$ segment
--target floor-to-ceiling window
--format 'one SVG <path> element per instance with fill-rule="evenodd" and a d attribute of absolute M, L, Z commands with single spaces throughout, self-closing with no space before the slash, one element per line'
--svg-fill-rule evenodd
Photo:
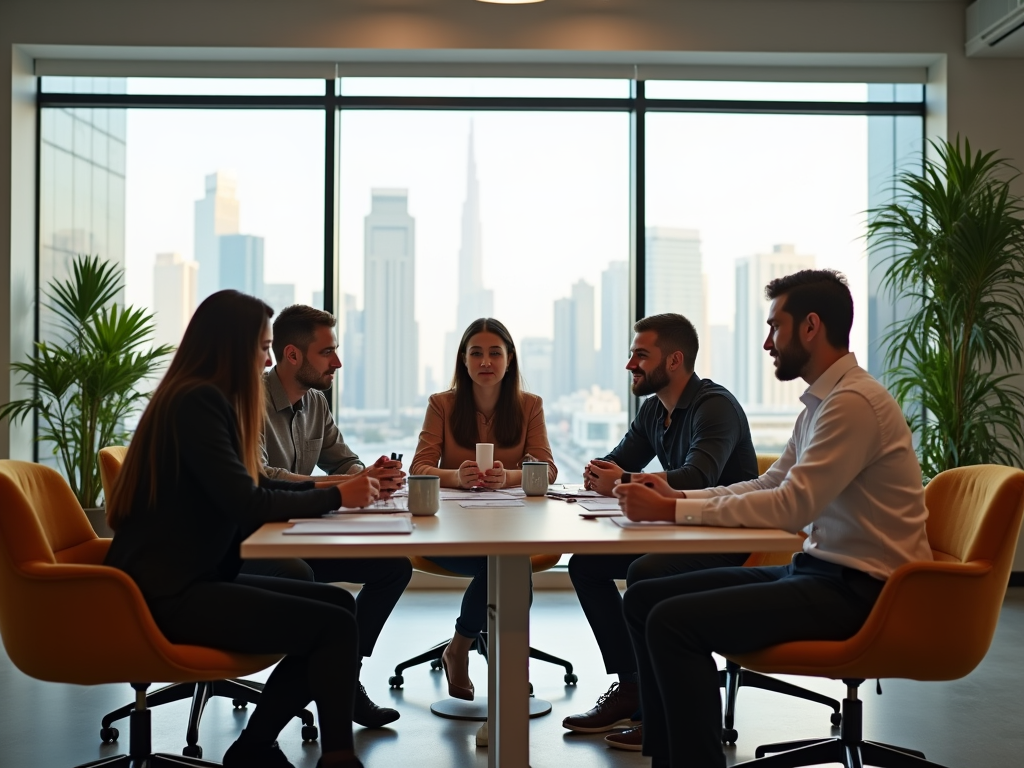
<path fill-rule="evenodd" d="M 214 290 L 231 286 L 261 296 L 276 310 L 298 301 L 335 312 L 344 369 L 336 384 L 339 423 L 352 445 L 369 456 L 398 450 L 411 459 L 427 396 L 450 384 L 458 339 L 470 320 L 489 315 L 504 321 L 514 337 L 527 388 L 542 395 L 561 480 L 576 482 L 585 459 L 605 453 L 623 433 L 632 408 L 624 366 L 635 313 L 674 311 L 688 315 L 701 333 L 697 372 L 730 386 L 747 408 L 759 450 L 778 450 L 796 412 L 795 392 L 773 380 L 763 354 L 763 283 L 778 273 L 809 266 L 838 268 L 849 276 L 857 305 L 853 349 L 870 365 L 878 359 L 872 341 L 892 311 L 873 283 L 863 235 L 867 209 L 889 199 L 893 172 L 921 159 L 923 87 L 902 85 L 399 78 L 272 80 L 44 78 L 40 92 L 40 283 L 63 273 L 73 253 L 97 253 L 126 268 L 126 301 L 155 311 L 158 341 L 175 343 L 197 302 Z"/>

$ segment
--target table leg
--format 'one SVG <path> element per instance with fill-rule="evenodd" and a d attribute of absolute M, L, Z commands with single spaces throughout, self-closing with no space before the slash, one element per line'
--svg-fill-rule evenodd
<path fill-rule="evenodd" d="M 488 682 L 488 768 L 523 768 L 529 764 L 529 585 L 532 564 L 528 556 L 493 556 L 488 556 L 488 619 L 489 641 Z"/>

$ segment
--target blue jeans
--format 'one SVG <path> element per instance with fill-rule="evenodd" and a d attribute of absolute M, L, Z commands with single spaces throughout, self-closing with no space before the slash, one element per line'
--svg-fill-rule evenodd
<path fill-rule="evenodd" d="M 460 614 L 456 622 L 456 632 L 465 638 L 476 639 L 485 626 L 488 593 L 487 570 L 487 558 L 483 556 L 469 556 L 465 557 L 430 557 L 426 559 L 447 570 L 460 575 L 472 577 L 472 580 L 464 592 Z M 530 586 L 530 601 L 532 605 L 532 576 Z"/>

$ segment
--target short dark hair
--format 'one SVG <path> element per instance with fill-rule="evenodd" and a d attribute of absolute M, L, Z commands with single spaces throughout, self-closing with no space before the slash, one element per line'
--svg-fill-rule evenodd
<path fill-rule="evenodd" d="M 850 332 L 854 313 L 853 300 L 846 277 L 835 269 L 804 270 L 770 281 L 765 289 L 766 298 L 772 300 L 785 296 L 785 301 L 781 309 L 791 315 L 795 323 L 799 324 L 811 313 L 817 314 L 824 325 L 827 339 L 832 346 L 839 349 L 848 349 Z"/>
<path fill-rule="evenodd" d="M 305 352 L 313 341 L 317 327 L 336 327 L 336 318 L 330 313 L 310 306 L 297 304 L 288 307 L 281 311 L 273 323 L 273 337 L 272 348 L 277 361 L 282 360 L 285 346 L 292 345 Z"/>
<path fill-rule="evenodd" d="M 674 313 L 663 313 L 645 317 L 635 323 L 632 330 L 637 333 L 652 331 L 657 334 L 656 346 L 666 355 L 676 351 L 681 351 L 684 357 L 684 367 L 689 373 L 693 372 L 699 347 L 698 335 L 692 322 L 682 315 Z"/>

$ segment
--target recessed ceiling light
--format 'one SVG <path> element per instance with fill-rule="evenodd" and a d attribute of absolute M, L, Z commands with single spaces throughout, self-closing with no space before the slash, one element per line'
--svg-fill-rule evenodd
<path fill-rule="evenodd" d="M 542 2 L 545 0 L 477 0 L 481 2 L 499 4 L 525 4 Z"/>

